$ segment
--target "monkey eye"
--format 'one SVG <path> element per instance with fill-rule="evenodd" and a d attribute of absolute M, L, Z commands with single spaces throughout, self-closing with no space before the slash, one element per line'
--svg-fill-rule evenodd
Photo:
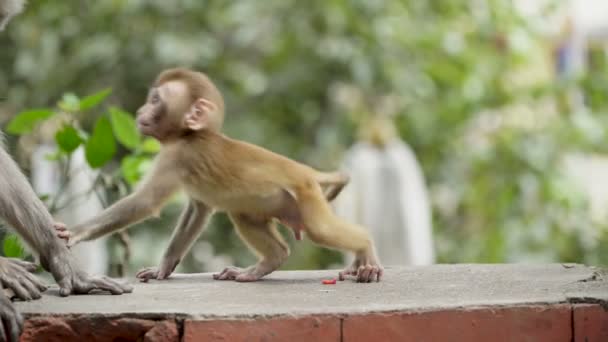
<path fill-rule="evenodd" d="M 154 104 L 158 102 L 159 102 L 160 99 L 158 95 L 159 94 L 155 94 L 151 97 L 150 102 Z"/>

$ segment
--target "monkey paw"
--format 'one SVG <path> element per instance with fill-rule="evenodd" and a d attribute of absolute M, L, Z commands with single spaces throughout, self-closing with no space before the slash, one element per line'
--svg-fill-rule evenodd
<path fill-rule="evenodd" d="M 181 260 L 170 257 L 164 257 L 159 267 L 147 267 L 140 270 L 135 276 L 142 282 L 147 282 L 151 279 L 162 280 L 167 279 L 173 272 Z"/>
<path fill-rule="evenodd" d="M 151 279 L 162 280 L 166 279 L 170 276 L 172 272 L 171 271 L 165 272 L 163 270 L 156 267 L 147 267 L 142 269 L 136 274 L 136 278 L 137 278 L 142 282 L 147 282 Z"/>
<path fill-rule="evenodd" d="M 213 275 L 214 280 L 233 280 L 239 282 L 251 282 L 259 280 L 263 276 L 258 270 L 255 266 L 244 269 L 232 266 L 226 268 L 221 272 Z"/>
<path fill-rule="evenodd" d="M 343 281 L 349 275 L 356 277 L 356 282 L 367 283 L 374 281 L 374 279 L 379 282 L 383 273 L 383 267 L 377 263 L 368 263 L 362 264 L 356 260 L 351 266 L 347 268 L 343 271 L 339 273 L 339 280 Z"/>
<path fill-rule="evenodd" d="M 71 236 L 71 233 L 67 228 L 65 224 L 58 222 L 57 222 L 53 224 L 53 228 L 54 228 L 58 237 L 68 242 Z"/>
<path fill-rule="evenodd" d="M 46 291 L 46 286 L 35 276 L 31 272 L 35 271 L 37 267 L 35 264 L 17 259 L 9 258 L 0 258 L 0 283 L 2 287 L 12 290 L 17 298 L 26 301 L 41 298 L 41 292 Z"/>
<path fill-rule="evenodd" d="M 136 274 L 136 278 L 138 278 L 140 282 L 147 282 L 151 279 L 165 279 L 163 278 L 158 278 L 159 272 L 157 267 L 147 267 L 142 269 Z"/>

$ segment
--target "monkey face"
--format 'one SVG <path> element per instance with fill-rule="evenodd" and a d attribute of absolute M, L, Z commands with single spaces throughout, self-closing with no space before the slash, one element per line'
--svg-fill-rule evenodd
<path fill-rule="evenodd" d="M 153 137 L 162 142 L 177 136 L 181 134 L 184 129 L 182 124 L 184 113 L 188 112 L 189 104 L 188 106 L 189 97 L 186 87 L 180 82 L 168 82 L 158 87 L 151 89 L 145 104 L 137 110 L 137 125 L 140 132 L 144 135 Z"/>

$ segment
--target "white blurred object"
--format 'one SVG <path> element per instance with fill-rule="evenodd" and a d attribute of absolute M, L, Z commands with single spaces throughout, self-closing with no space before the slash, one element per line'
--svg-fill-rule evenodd
<path fill-rule="evenodd" d="M 430 204 L 422 171 L 411 148 L 393 134 L 388 134 L 381 143 L 374 142 L 374 137 L 354 145 L 345 155 L 344 168 L 352 179 L 333 203 L 336 213 L 341 217 L 364 226 L 370 231 L 376 244 L 378 255 L 384 265 L 426 265 L 434 263 L 435 255 L 432 238 L 432 224 Z"/>
<path fill-rule="evenodd" d="M 86 162 L 83 149 L 80 148 L 73 153 L 69 172 L 70 176 L 59 200 L 60 206 L 69 201 L 65 207 L 56 212 L 53 216 L 59 221 L 64 223 L 69 227 L 90 218 L 101 211 L 103 207 L 94 192 L 90 191 L 97 173 L 90 168 Z M 37 193 L 55 195 L 60 189 L 60 171 L 58 163 L 47 159 L 48 155 L 53 154 L 57 149 L 51 144 L 42 144 L 37 147 L 31 156 L 32 185 Z M 96 274 L 107 274 L 109 257 L 106 245 L 107 238 L 101 238 L 93 241 L 83 242 L 72 248 L 73 253 L 81 266 L 88 272 Z"/>

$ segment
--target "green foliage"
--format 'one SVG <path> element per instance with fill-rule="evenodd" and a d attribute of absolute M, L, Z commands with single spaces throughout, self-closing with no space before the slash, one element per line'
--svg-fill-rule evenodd
<path fill-rule="evenodd" d="M 14 258 L 24 258 L 24 249 L 18 236 L 14 234 L 9 234 L 4 237 L 3 243 L 3 252 L 4 256 Z"/>
<path fill-rule="evenodd" d="M 28 133 L 35 127 L 37 123 L 48 118 L 54 114 L 54 112 L 50 110 L 44 109 L 36 109 L 22 112 L 15 116 L 9 123 L 7 127 L 7 131 L 12 134 L 23 134 Z"/>
<path fill-rule="evenodd" d="M 142 151 L 148 153 L 156 153 L 160 151 L 160 143 L 156 140 L 152 138 L 145 138 L 142 143 L 141 146 Z"/>
<path fill-rule="evenodd" d="M 77 131 L 73 126 L 69 125 L 64 125 L 62 129 L 58 131 L 55 136 L 55 140 L 57 144 L 61 150 L 67 153 L 71 153 L 75 151 L 82 143 L 84 141 Z"/>
<path fill-rule="evenodd" d="M 138 147 L 140 141 L 140 135 L 137 129 L 135 121 L 131 115 L 115 107 L 111 107 L 109 111 L 113 130 L 116 137 L 119 142 L 124 146 L 132 150 Z"/>
<path fill-rule="evenodd" d="M 122 176 L 129 185 L 135 185 L 141 178 L 144 172 L 143 167 L 145 163 L 149 162 L 148 158 L 140 156 L 127 156 L 122 159 L 121 166 L 121 170 Z"/>
<path fill-rule="evenodd" d="M 79 111 L 86 111 L 92 109 L 106 99 L 112 92 L 111 88 L 107 88 L 94 94 L 87 96 L 80 101 L 79 106 Z"/>
<path fill-rule="evenodd" d="M 85 153 L 87 161 L 92 168 L 98 168 L 110 161 L 116 152 L 116 144 L 112 132 L 112 126 L 109 119 L 102 115 L 97 121 L 95 125 L 91 136 L 87 141 L 85 145 Z"/>

